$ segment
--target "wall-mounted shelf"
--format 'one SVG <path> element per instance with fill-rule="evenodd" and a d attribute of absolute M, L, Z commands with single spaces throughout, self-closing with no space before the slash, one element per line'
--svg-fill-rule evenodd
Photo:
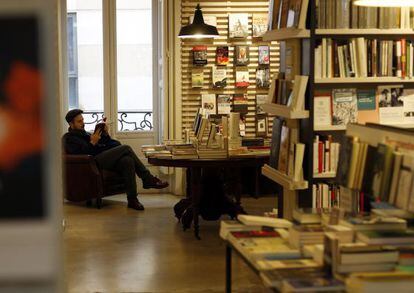
<path fill-rule="evenodd" d="M 305 119 L 309 118 L 309 111 L 305 110 L 299 110 L 301 111 L 291 109 L 290 107 L 278 104 L 272 103 L 266 103 L 268 104 L 264 104 L 261 106 L 264 111 L 268 113 L 289 119 Z"/>
<path fill-rule="evenodd" d="M 405 79 L 397 77 L 360 77 L 356 78 L 321 78 L 315 79 L 315 83 L 318 84 L 353 84 L 357 83 L 361 84 L 368 83 L 375 83 L 379 84 L 384 83 L 412 83 L 414 82 L 414 78 L 405 78 Z"/>
<path fill-rule="evenodd" d="M 336 172 L 324 172 L 326 173 L 313 174 L 313 178 L 324 179 L 331 179 L 336 177 Z"/>
<path fill-rule="evenodd" d="M 283 28 L 285 29 L 281 29 L 269 31 L 262 37 L 264 41 L 278 41 L 290 39 L 310 38 L 310 30 L 305 29 L 289 28 Z"/>
<path fill-rule="evenodd" d="M 262 168 L 262 173 L 263 175 L 279 184 L 285 188 L 289 190 L 303 190 L 308 188 L 308 182 L 306 181 L 299 181 L 301 182 L 292 181 L 294 180 L 281 172 L 273 168 L 268 165 L 264 165 Z"/>
<path fill-rule="evenodd" d="M 336 36 L 341 35 L 353 35 L 357 36 L 376 35 L 414 35 L 414 30 L 410 29 L 316 29 L 315 32 L 316 35 L 328 36 L 332 35 Z"/>
<path fill-rule="evenodd" d="M 345 131 L 346 129 L 346 125 L 331 125 L 327 126 L 314 126 L 314 131 Z"/>

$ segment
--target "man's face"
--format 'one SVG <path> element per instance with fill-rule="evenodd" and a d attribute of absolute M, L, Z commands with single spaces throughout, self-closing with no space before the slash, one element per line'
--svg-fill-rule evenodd
<path fill-rule="evenodd" d="M 76 130 L 84 130 L 84 126 L 85 126 L 84 122 L 84 118 L 83 118 L 82 114 L 80 114 L 76 116 L 70 124 L 71 129 Z"/>

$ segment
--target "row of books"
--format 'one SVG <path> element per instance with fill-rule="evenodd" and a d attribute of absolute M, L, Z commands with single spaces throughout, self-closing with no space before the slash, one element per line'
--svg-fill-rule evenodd
<path fill-rule="evenodd" d="M 340 184 L 350 189 L 361 191 L 366 195 L 382 202 L 387 202 L 403 209 L 414 212 L 414 158 L 412 149 L 401 147 L 389 144 L 380 144 L 376 147 L 360 141 L 357 137 L 346 137 L 341 147 L 341 150 L 338 173 L 338 180 Z"/>
<path fill-rule="evenodd" d="M 215 88 L 225 88 L 228 84 L 227 72 L 226 68 L 221 68 L 214 66 L 212 68 L 212 86 Z M 263 88 L 267 89 L 270 85 L 270 68 L 266 67 L 260 67 L 256 69 L 256 86 L 259 88 Z M 240 88 L 244 88 L 250 86 L 249 69 L 236 69 L 235 74 L 235 87 Z M 204 88 L 205 71 L 201 68 L 193 68 L 191 74 L 191 82 L 192 88 Z"/>
<path fill-rule="evenodd" d="M 401 77 L 399 78 L 413 77 L 414 71 L 414 47 L 413 42 L 405 39 L 397 40 L 381 40 L 373 39 L 355 38 L 348 40 L 336 40 L 323 38 L 321 43 L 315 50 L 315 67 L 315 78 L 354 77 Z"/>
<path fill-rule="evenodd" d="M 243 115 L 247 114 L 249 109 L 249 102 L 247 94 L 236 94 L 232 95 L 224 94 L 201 94 L 201 104 L 206 114 L 211 115 L 216 115 L 214 114 L 222 115 L 226 115 L 232 112 L 237 112 Z M 256 95 L 256 112 L 259 114 L 264 113 L 261 107 L 265 102 L 267 98 L 267 95 Z"/>
<path fill-rule="evenodd" d="M 234 51 L 234 65 L 239 66 L 247 66 L 250 62 L 250 57 L 249 59 L 250 51 L 249 46 L 245 45 L 236 45 Z M 193 56 L 193 65 L 205 65 L 208 63 L 207 56 L 207 51 L 208 47 L 204 45 L 200 45 L 192 48 Z M 218 66 L 224 65 L 228 65 L 230 60 L 229 55 L 229 46 L 217 46 L 216 49 L 215 59 Z M 258 65 L 270 65 L 270 47 L 267 45 L 259 45 L 258 48 Z"/>
<path fill-rule="evenodd" d="M 303 162 L 305 147 L 304 143 L 299 143 L 299 133 L 297 128 L 290 128 L 286 125 L 286 121 L 279 117 L 273 119 L 272 134 L 272 141 L 269 165 L 271 167 L 278 170 L 298 182 L 303 180 L 303 170 L 302 166 Z"/>
<path fill-rule="evenodd" d="M 331 135 L 325 137 L 316 135 L 314 140 L 313 147 L 313 173 L 314 175 L 331 173 L 329 174 L 335 174 L 338 166 L 339 153 L 340 149 L 340 143 L 334 142 Z"/>
<path fill-rule="evenodd" d="M 249 30 L 249 13 L 230 13 L 228 17 L 228 32 L 229 38 L 246 38 L 250 35 Z M 267 29 L 268 19 L 268 15 L 264 13 L 253 13 L 251 17 L 252 19 L 252 32 L 251 34 L 253 38 L 260 38 L 266 33 Z M 217 18 L 215 15 L 204 13 L 204 22 L 209 25 L 216 26 L 217 28 Z M 188 22 L 193 23 L 193 15 L 191 15 Z"/>
<path fill-rule="evenodd" d="M 277 78 L 273 79 L 271 87 L 269 91 L 269 101 L 276 104 L 283 105 L 290 107 L 297 110 L 303 110 L 305 106 L 305 94 L 309 77 L 305 76 L 296 75 L 293 81 L 285 79 L 285 73 L 278 73 Z"/>
<path fill-rule="evenodd" d="M 388 85 L 386 86 L 380 86 L 371 89 L 367 88 L 362 89 L 350 88 L 327 90 L 319 91 L 315 93 L 314 102 L 314 128 L 344 125 L 357 122 L 361 124 L 369 123 L 377 123 L 394 125 L 401 124 L 414 124 L 414 91 L 409 88 L 405 88 L 401 85 Z"/>
<path fill-rule="evenodd" d="M 405 29 L 414 28 L 414 9 L 407 7 L 400 8 L 396 7 L 365 7 L 356 5 L 352 3 L 352 0 L 317 0 L 317 27 L 321 29 L 346 29 L 350 28 L 369 29 L 375 28 L 384 29 Z"/>
<path fill-rule="evenodd" d="M 269 5 L 268 30 L 273 30 L 287 28 L 305 28 L 306 24 L 306 19 L 309 1 L 310 0 L 270 0 Z"/>
<path fill-rule="evenodd" d="M 320 183 L 312 185 L 312 208 L 322 209 L 326 208 L 327 209 L 340 206 L 341 196 L 340 187 L 335 184 Z"/>

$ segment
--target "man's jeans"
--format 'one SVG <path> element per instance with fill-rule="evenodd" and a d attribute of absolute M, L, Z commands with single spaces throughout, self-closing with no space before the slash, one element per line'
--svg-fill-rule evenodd
<path fill-rule="evenodd" d="M 121 145 L 103 152 L 95 157 L 96 162 L 100 168 L 108 170 L 115 172 L 123 177 L 126 190 L 127 198 L 135 198 L 137 195 L 137 187 L 136 183 L 135 174 L 139 177 L 145 182 L 151 175 L 149 171 L 139 159 L 135 153 L 130 146 L 126 145 Z"/>

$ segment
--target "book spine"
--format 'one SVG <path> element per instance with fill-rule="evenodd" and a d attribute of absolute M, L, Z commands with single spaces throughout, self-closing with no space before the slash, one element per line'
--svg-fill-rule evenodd
<path fill-rule="evenodd" d="M 334 77 L 340 77 L 340 72 L 338 56 L 338 45 L 336 41 L 333 41 L 333 49 L 334 65 Z"/>
<path fill-rule="evenodd" d="M 401 77 L 404 78 L 406 77 L 406 57 L 407 59 L 406 41 L 407 40 L 403 39 L 401 41 L 401 75 L 402 73 Z"/>
<path fill-rule="evenodd" d="M 396 51 L 397 63 L 396 76 L 398 77 L 402 77 L 402 45 L 401 41 L 397 41 L 396 44 Z"/>

